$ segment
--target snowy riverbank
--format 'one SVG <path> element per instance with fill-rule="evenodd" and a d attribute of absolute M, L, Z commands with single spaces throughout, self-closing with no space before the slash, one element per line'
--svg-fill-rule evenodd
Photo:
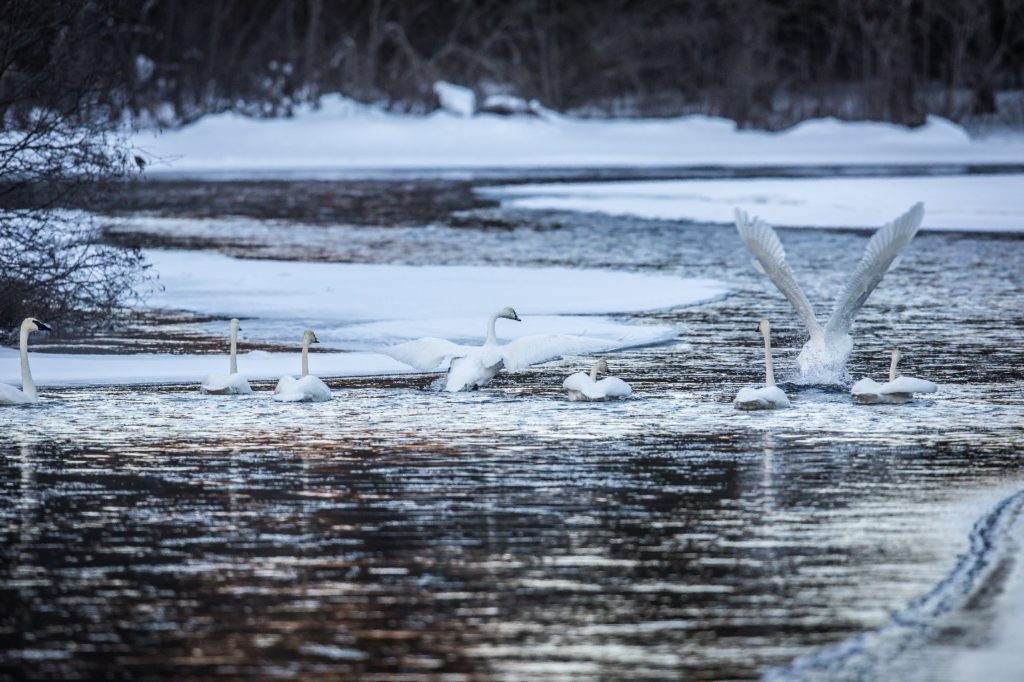
<path fill-rule="evenodd" d="M 807 121 L 781 134 L 739 129 L 731 120 L 701 116 L 666 119 L 582 119 L 557 115 L 504 117 L 486 114 L 464 119 L 440 110 L 427 116 L 396 114 L 334 95 L 324 97 L 319 108 L 300 107 L 292 118 L 254 119 L 231 113 L 210 115 L 182 129 L 160 132 L 148 130 L 135 133 L 131 142 L 152 161 L 149 172 L 252 171 L 283 171 L 329 169 L 412 168 L 429 169 L 456 168 L 682 166 L 786 166 L 809 165 L 1020 163 L 1024 160 L 1024 135 L 973 141 L 960 126 L 936 117 L 918 129 L 874 122 L 843 122 L 832 119 Z"/>
<path fill-rule="evenodd" d="M 662 180 L 617 182 L 546 183 L 484 188 L 481 193 L 501 200 L 505 208 L 578 211 L 656 219 L 719 223 L 732 223 L 734 208 L 742 208 L 777 226 L 792 226 L 876 228 L 896 217 L 918 200 L 926 204 L 925 230 L 1024 232 L 1024 175 L 995 174 L 985 175 L 881 177 L 773 178 L 705 180 Z"/>

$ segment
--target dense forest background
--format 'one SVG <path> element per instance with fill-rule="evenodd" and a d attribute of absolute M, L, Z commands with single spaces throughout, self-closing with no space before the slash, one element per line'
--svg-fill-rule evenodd
<path fill-rule="evenodd" d="M 102 109 L 114 117 L 127 110 L 147 121 L 170 125 L 191 121 L 209 112 L 233 109 L 256 115 L 285 115 L 294 105 L 334 92 L 399 110 L 426 111 L 436 106 L 431 84 L 441 79 L 471 87 L 481 94 L 510 93 L 564 112 L 590 116 L 664 116 L 698 113 L 726 116 L 745 126 L 778 129 L 810 117 L 831 116 L 919 124 L 931 113 L 963 122 L 991 121 L 1024 124 L 1019 92 L 1024 88 L 1024 0 L 436 0 L 369 0 L 338 2 L 327 0 L 0 0 L 0 37 L 5 41 L 0 59 L 0 110 L 8 114 L 18 104 L 4 94 L 17 91 L 20 101 L 49 103 L 71 83 L 89 80 L 91 115 Z"/>

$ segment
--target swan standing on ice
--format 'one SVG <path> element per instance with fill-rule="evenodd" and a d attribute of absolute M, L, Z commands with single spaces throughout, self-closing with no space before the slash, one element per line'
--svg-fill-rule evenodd
<path fill-rule="evenodd" d="M 919 228 L 924 214 L 924 205 L 918 202 L 909 211 L 879 229 L 868 242 L 864 254 L 835 305 L 831 317 L 823 327 L 819 322 L 809 302 L 797 283 L 785 259 L 785 252 L 774 230 L 762 220 L 750 217 L 738 208 L 735 213 L 736 226 L 744 243 L 754 256 L 759 267 L 788 299 L 807 328 L 810 336 L 797 358 L 801 381 L 807 383 L 846 383 L 850 380 L 845 365 L 853 346 L 849 332 L 854 318 L 903 248 L 912 240 Z"/>
<path fill-rule="evenodd" d="M 550 334 L 525 336 L 505 344 L 500 344 L 496 339 L 495 324 L 498 319 L 521 321 L 514 308 L 506 307 L 490 316 L 488 321 L 486 338 L 483 346 L 464 346 L 447 340 L 429 337 L 403 343 L 387 348 L 383 352 L 393 358 L 422 371 L 431 371 L 443 366 L 444 362 L 450 360 L 444 390 L 452 392 L 470 390 L 487 385 L 501 369 L 513 372 L 530 365 L 556 358 L 567 352 L 586 352 L 586 339 L 569 335 Z"/>
<path fill-rule="evenodd" d="M 765 357 L 766 377 L 765 386 L 756 388 L 747 387 L 740 389 L 733 403 L 737 409 L 748 410 L 771 409 L 790 407 L 791 405 L 786 395 L 775 383 L 771 350 L 770 331 L 769 321 L 765 319 L 760 321 L 756 330 L 763 334 L 765 347 Z"/>
<path fill-rule="evenodd" d="M 330 388 L 319 378 L 309 374 L 308 365 L 308 352 L 310 344 L 319 343 L 313 330 L 306 330 L 303 335 L 301 358 L 302 376 L 298 379 L 288 376 L 281 377 L 275 389 L 273 399 L 280 402 L 321 402 L 331 400 L 332 396 Z"/>
<path fill-rule="evenodd" d="M 895 348 L 892 352 L 888 383 L 880 384 L 869 378 L 861 379 L 852 386 L 851 393 L 857 403 L 864 404 L 902 404 L 912 401 L 915 393 L 935 393 L 938 385 L 930 381 L 904 376 L 897 376 L 897 365 L 901 357 L 899 349 Z"/>
<path fill-rule="evenodd" d="M 606 360 L 602 359 L 593 364 L 588 375 L 584 372 L 577 372 L 564 379 L 563 388 L 567 391 L 570 401 L 603 401 L 611 399 L 623 399 L 629 397 L 632 393 L 631 387 L 621 379 L 609 376 L 597 381 L 598 372 L 608 373 L 609 369 Z"/>
<path fill-rule="evenodd" d="M 38 331 L 53 331 L 51 327 L 40 321 L 33 318 L 25 318 L 20 327 L 20 354 L 22 381 L 22 391 L 6 384 L 0 384 L 0 405 L 17 405 L 38 402 L 37 393 L 31 375 L 28 357 L 28 339 L 30 333 Z"/>
<path fill-rule="evenodd" d="M 201 385 L 201 392 L 205 394 L 220 395 L 227 395 L 252 394 L 252 390 L 245 378 L 237 372 L 237 335 L 240 330 L 238 318 L 232 318 L 230 322 L 230 370 L 229 374 L 215 373 L 208 375 Z"/>

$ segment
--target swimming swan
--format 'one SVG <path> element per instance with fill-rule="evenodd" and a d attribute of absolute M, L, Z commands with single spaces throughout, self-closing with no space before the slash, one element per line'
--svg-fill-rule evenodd
<path fill-rule="evenodd" d="M 892 352 L 889 374 L 889 381 L 884 384 L 880 384 L 869 378 L 861 379 L 852 386 L 851 393 L 856 402 L 863 404 L 902 404 L 912 401 L 915 393 L 934 393 L 937 389 L 937 385 L 930 381 L 909 377 L 897 375 L 897 365 L 901 357 L 899 349 L 895 348 Z"/>
<path fill-rule="evenodd" d="M 737 409 L 751 410 L 785 408 L 791 406 L 787 396 L 775 383 L 771 351 L 770 330 L 770 324 L 768 320 L 761 320 L 756 330 L 763 334 L 765 347 L 765 357 L 766 379 L 764 387 L 747 387 L 740 389 L 733 403 Z"/>
<path fill-rule="evenodd" d="M 603 401 L 611 399 L 623 399 L 629 397 L 632 393 L 631 387 L 624 381 L 616 377 L 607 377 L 597 381 L 598 372 L 608 373 L 609 369 L 606 360 L 602 359 L 593 364 L 588 375 L 584 372 L 578 372 L 571 375 L 564 380 L 563 387 L 568 393 L 569 399 L 573 401 Z"/>
<path fill-rule="evenodd" d="M 595 346 L 590 339 L 570 335 L 554 334 L 525 336 L 504 344 L 498 343 L 495 332 L 496 319 L 521 321 L 514 308 L 506 307 L 491 315 L 488 321 L 486 338 L 483 346 L 469 346 L 457 344 L 447 340 L 429 337 L 403 343 L 384 349 L 384 354 L 422 371 L 431 371 L 441 367 L 450 360 L 444 390 L 453 392 L 473 389 L 487 385 L 502 368 L 511 373 L 527 366 L 556 358 L 568 352 L 592 352 Z"/>
<path fill-rule="evenodd" d="M 252 390 L 247 381 L 237 370 L 237 335 L 240 330 L 238 318 L 232 318 L 230 322 L 230 370 L 229 374 L 215 373 L 208 375 L 201 385 L 200 389 L 203 394 L 226 395 L 252 394 Z"/>
<path fill-rule="evenodd" d="M 38 398 L 29 367 L 28 352 L 28 338 L 30 333 L 37 331 L 53 331 L 51 327 L 40 321 L 33 318 L 25 318 L 20 327 L 20 353 L 22 380 L 22 390 L 6 384 L 0 384 L 0 405 L 19 405 L 37 402 Z"/>
<path fill-rule="evenodd" d="M 907 212 L 879 229 L 868 242 L 863 255 L 837 301 L 830 318 L 824 326 L 820 325 L 808 300 L 800 288 L 785 260 L 785 252 L 774 230 L 762 220 L 750 217 L 738 208 L 735 213 L 736 226 L 743 241 L 755 258 L 755 264 L 778 288 L 793 306 L 809 332 L 809 339 L 804 345 L 797 359 L 800 381 L 806 383 L 849 383 L 846 363 L 853 346 L 849 332 L 854 318 L 898 255 L 917 233 L 924 215 L 924 205 L 918 202 Z"/>
<path fill-rule="evenodd" d="M 288 376 L 282 376 L 275 388 L 273 399 L 280 402 L 321 402 L 331 400 L 332 396 L 330 388 L 319 378 L 309 374 L 308 365 L 308 352 L 310 344 L 319 343 L 313 330 L 306 330 L 303 335 L 301 359 L 302 376 L 298 379 Z"/>

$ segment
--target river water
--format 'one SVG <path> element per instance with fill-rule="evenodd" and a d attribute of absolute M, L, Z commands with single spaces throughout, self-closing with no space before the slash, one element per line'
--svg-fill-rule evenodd
<path fill-rule="evenodd" d="M 740 413 L 729 403 L 738 388 L 764 378 L 758 319 L 772 319 L 779 376 L 792 372 L 802 333 L 787 302 L 758 277 L 733 228 L 574 214 L 502 211 L 461 177 L 422 182 L 406 179 L 147 183 L 124 199 L 115 239 L 118 243 L 215 248 L 237 255 L 352 262 L 567 265 L 711 277 L 731 283 L 735 294 L 710 304 L 624 317 L 636 324 L 672 322 L 683 330 L 675 342 L 611 355 L 612 372 L 632 383 L 635 398 L 615 404 L 571 403 L 561 394 L 561 379 L 578 368 L 555 362 L 499 378 L 484 391 L 450 395 L 430 391 L 431 375 L 329 381 L 336 399 L 316 405 L 277 404 L 264 393 L 237 399 L 200 397 L 191 386 L 47 389 L 39 406 L 4 410 L 0 424 L 0 642 L 0 676 L 173 678 L 255 677 L 431 679 L 797 679 L 942 679 L 965 649 L 984 647 L 1019 550 L 1012 538 L 1024 505 L 1024 349 L 1024 239 L 1013 236 L 920 233 L 865 307 L 854 328 L 853 376 L 884 376 L 891 346 L 901 346 L 903 372 L 939 382 L 940 392 L 905 406 L 854 407 L 843 390 L 787 386 L 794 408 L 770 413 Z M 864 232 L 778 230 L 798 278 L 820 312 L 837 292 L 867 241 Z"/>

